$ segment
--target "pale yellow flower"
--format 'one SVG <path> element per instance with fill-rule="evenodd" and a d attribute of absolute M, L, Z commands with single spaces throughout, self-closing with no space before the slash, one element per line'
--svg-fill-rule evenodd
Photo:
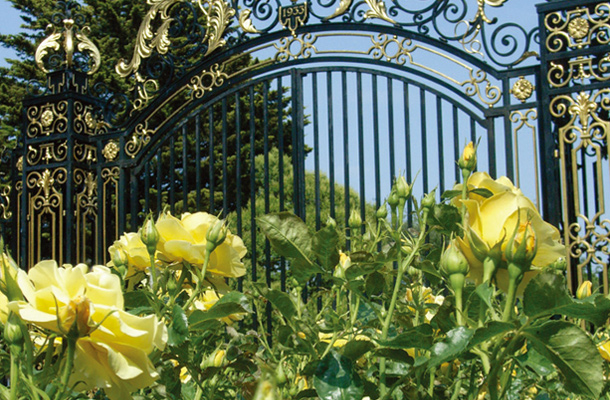
<path fill-rule="evenodd" d="M 206 311 L 216 304 L 224 295 L 214 290 L 205 290 L 200 296 L 200 297 L 193 302 L 194 307 L 199 310 Z M 229 325 L 233 324 L 233 322 L 243 319 L 243 314 L 232 314 L 227 317 L 220 319 L 224 322 Z M 191 294 L 193 289 L 185 289 L 187 293 Z"/>
<path fill-rule="evenodd" d="M 113 245 L 109 249 L 110 254 L 112 255 L 115 248 L 117 248 L 123 251 L 127 258 L 127 262 L 128 268 L 127 277 L 131 277 L 137 273 L 144 271 L 151 266 L 150 254 L 141 239 L 139 234 L 131 232 L 122 235 L 119 240 L 115 241 Z"/>
<path fill-rule="evenodd" d="M 459 203 L 466 205 L 468 213 L 468 227 L 470 234 L 486 244 L 490 249 L 499 244 L 503 250 L 519 223 L 525 223 L 524 227 L 533 231 L 537 247 L 536 254 L 532 262 L 533 270 L 525 273 L 524 281 L 520 288 L 525 287 L 525 283 L 537 273 L 536 267 L 540 268 L 552 263 L 561 257 L 565 257 L 565 248 L 560 242 L 560 234 L 557 229 L 543 220 L 533 203 L 504 176 L 494 181 L 485 173 L 479 172 L 472 175 L 468 182 L 470 188 L 486 188 L 494 195 L 488 198 L 475 194 L 470 194 L 468 200 L 458 200 Z M 458 237 L 458 242 L 471 267 L 469 277 L 477 282 L 481 280 L 483 273 L 482 262 L 475 257 L 470 247 L 469 241 Z M 501 268 L 496 276 L 499 285 L 504 291 L 508 286 L 508 275 L 506 270 Z"/>
<path fill-rule="evenodd" d="M 38 327 L 64 335 L 67 330 L 78 334 L 75 356 L 75 366 L 68 385 L 76 385 L 74 390 L 83 391 L 96 387 L 104 389 L 110 400 L 131 398 L 130 393 L 137 389 L 150 386 L 159 376 L 148 356 L 155 348 L 163 348 L 167 339 L 166 327 L 153 315 L 140 317 L 125 312 L 120 279 L 104 266 L 95 266 L 90 271 L 85 264 L 57 266 L 56 261 L 42 261 L 27 273 L 20 271 L 17 279 L 26 301 L 14 301 L 9 304 L 9 308 L 20 315 L 23 320 Z"/>
<path fill-rule="evenodd" d="M 610 340 L 607 340 L 597 345 L 598 350 L 601 356 L 608 362 L 610 362 Z"/>
<path fill-rule="evenodd" d="M 156 224 L 160 237 L 157 247 L 159 259 L 171 263 L 185 261 L 193 265 L 201 266 L 204 262 L 204 256 L 206 245 L 206 237 L 208 230 L 212 228 L 218 220 L 216 216 L 203 212 L 198 212 L 194 214 L 187 213 L 183 214 L 180 220 L 167 213 L 161 214 Z M 211 255 L 207 270 L 210 273 L 226 277 L 239 277 L 245 275 L 246 270 L 241 260 L 246 254 L 246 249 L 241 238 L 228 232 L 223 243 L 216 248 Z"/>

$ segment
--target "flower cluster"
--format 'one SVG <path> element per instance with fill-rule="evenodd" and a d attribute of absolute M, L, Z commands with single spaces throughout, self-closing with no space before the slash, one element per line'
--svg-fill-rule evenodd
<path fill-rule="evenodd" d="M 42 261 L 27 272 L 19 271 L 17 281 L 24 297 L 24 301 L 14 301 L 8 304 L 8 309 L 20 316 L 22 320 L 44 330 L 56 333 L 65 340 L 75 340 L 74 364 L 78 366 L 70 376 L 69 386 L 79 390 L 103 388 L 110 399 L 127 399 L 134 390 L 151 385 L 158 376 L 154 366 L 147 356 L 155 349 L 164 349 L 168 331 L 155 315 L 141 317 L 125 312 L 120 278 L 104 266 L 95 266 L 90 270 L 85 264 L 58 266 L 55 261 Z"/>

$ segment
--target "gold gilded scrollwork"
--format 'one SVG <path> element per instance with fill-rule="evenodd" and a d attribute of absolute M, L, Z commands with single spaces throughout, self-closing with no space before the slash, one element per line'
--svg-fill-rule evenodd
<path fill-rule="evenodd" d="M 205 71 L 191 79 L 189 87 L 192 91 L 191 96 L 192 99 L 198 99 L 204 96 L 205 93 L 209 92 L 215 88 L 221 86 L 228 77 L 228 76 L 224 71 L 224 65 L 215 64 L 211 66 L 209 71 Z"/>
<path fill-rule="evenodd" d="M 550 62 L 550 67 L 547 75 L 549 83 L 554 87 L 562 87 L 567 86 L 570 82 L 579 80 L 594 79 L 600 81 L 606 81 L 610 79 L 610 75 L 604 77 L 603 74 L 607 72 L 610 61 L 610 54 L 606 54 L 606 56 L 598 60 L 594 67 L 594 57 L 585 58 L 584 56 L 580 56 L 575 59 L 568 61 L 568 66 L 567 71 L 561 63 Z"/>
<path fill-rule="evenodd" d="M 67 118 L 68 106 L 68 102 L 64 100 L 56 103 L 50 103 L 40 106 L 32 106 L 28 108 L 26 114 L 28 121 L 27 129 L 26 131 L 29 138 L 41 136 L 47 136 L 53 133 L 66 133 L 68 126 Z"/>
<path fill-rule="evenodd" d="M 79 101 L 74 101 L 74 121 L 73 125 L 75 133 L 93 136 L 94 135 L 106 133 L 109 126 L 109 124 L 103 121 L 98 121 L 95 116 L 93 106 L 84 104 Z"/>
<path fill-rule="evenodd" d="M 93 163 L 97 161 L 97 150 L 94 145 L 86 144 L 76 141 L 74 146 L 74 150 L 73 154 L 76 161 L 81 162 Z"/>
<path fill-rule="evenodd" d="M 515 182 L 517 187 L 520 187 L 521 170 L 530 171 L 534 170 L 535 185 L 536 191 L 536 207 L 540 210 L 540 190 L 538 161 L 537 138 L 537 124 L 538 114 L 536 109 L 523 110 L 525 111 L 517 110 L 511 112 L 510 117 L 511 123 L 516 124 L 513 128 L 513 144 L 515 159 Z M 523 147 L 531 150 L 533 154 L 532 158 L 528 156 L 526 161 L 533 160 L 531 164 L 522 169 L 521 161 L 519 157 L 520 142 L 519 138 L 525 134 L 518 134 L 523 131 L 526 135 L 528 131 L 531 133 L 531 142 Z M 527 172 L 529 178 L 531 174 Z"/>
<path fill-rule="evenodd" d="M 608 246 L 610 239 L 610 220 L 607 213 L 605 197 L 608 183 L 604 178 L 603 167 L 604 163 L 603 154 L 608 145 L 610 128 L 610 123 L 599 114 L 607 114 L 610 110 L 610 89 L 603 89 L 593 94 L 580 92 L 575 99 L 568 95 L 559 95 L 551 100 L 550 109 L 552 117 L 568 119 L 559 129 L 559 144 L 564 210 L 564 239 L 568 252 L 569 263 L 576 262 L 577 284 L 583 281 L 583 269 L 593 264 L 602 268 L 604 292 L 608 293 L 608 257 L 610 253 Z M 591 199 L 584 196 L 581 170 L 586 164 L 594 169 L 592 175 L 597 188 L 595 198 Z M 576 221 L 569 220 L 570 208 L 572 207 Z M 573 198 L 573 204 L 567 204 L 571 194 Z M 587 215 L 587 210 L 593 209 L 592 214 Z M 571 282 L 576 278 L 568 275 Z M 569 174 L 573 179 L 568 179 Z M 593 201 L 595 206 L 591 207 Z"/>
<path fill-rule="evenodd" d="M 248 9 L 244 9 L 239 15 L 238 19 L 239 23 L 239 25 L 244 32 L 251 33 L 259 33 L 259 32 L 254 26 L 250 18 L 251 12 L 252 11 Z"/>
<path fill-rule="evenodd" d="M 208 41 L 208 48 L 205 55 L 208 55 L 218 48 L 222 47 L 226 44 L 226 40 L 222 37 L 232 18 L 235 14 L 235 10 L 225 0 L 195 0 L 208 20 L 208 24 L 205 37 L 204 37 L 203 41 Z"/>
<path fill-rule="evenodd" d="M 284 37 L 279 40 L 279 45 L 274 43 L 274 47 L 278 50 L 275 56 L 275 61 L 284 62 L 293 59 L 297 59 L 301 58 L 305 59 L 311 57 L 312 53 L 317 53 L 317 49 L 314 45 L 317 39 L 318 38 L 309 33 L 294 37 Z M 297 51 L 292 51 L 296 46 L 292 47 L 296 42 L 300 46 Z"/>
<path fill-rule="evenodd" d="M 99 69 L 101 62 L 101 57 L 98 49 L 88 37 L 90 31 L 88 26 L 84 26 L 81 30 L 74 33 L 74 20 L 70 19 L 63 19 L 63 32 L 57 32 L 56 27 L 48 24 L 47 29 L 53 31 L 37 48 L 35 55 L 35 60 L 38 67 L 46 73 L 50 72 L 44 67 L 44 59 L 50 52 L 50 50 L 59 51 L 61 46 L 60 41 L 63 36 L 63 46 L 65 53 L 65 59 L 64 64 L 70 69 L 73 65 L 73 57 L 75 50 L 74 43 L 75 39 L 79 42 L 76 49 L 83 53 L 88 53 L 93 64 L 86 73 L 93 74 Z"/>
<path fill-rule="evenodd" d="M 120 197 L 119 191 L 120 167 L 103 168 L 101 172 L 102 184 L 101 192 L 102 191 L 101 220 L 107 225 L 114 226 L 115 228 L 113 233 L 104 235 L 102 239 L 104 249 L 109 248 L 108 237 L 116 238 L 120 237 L 119 226 L 118 202 Z M 104 254 L 105 258 L 108 254 Z"/>
<path fill-rule="evenodd" d="M 138 98 L 134 103 L 134 111 L 143 108 L 150 100 L 158 89 L 158 83 L 155 79 L 146 78 L 138 71 L 142 60 L 150 57 L 153 53 L 166 54 L 169 50 L 171 43 L 169 36 L 170 25 L 173 21 L 169 14 L 170 8 L 182 0 L 147 0 L 151 6 L 141 24 L 137 36 L 135 49 L 130 62 L 121 59 L 114 69 L 121 77 L 127 77 L 133 74 L 136 84 Z M 235 10 L 225 0 L 192 0 L 199 8 L 207 21 L 206 31 L 202 41 L 208 44 L 206 55 L 225 45 L 226 41 L 223 37 L 231 19 L 235 14 Z M 157 17 L 160 21 L 155 32 L 155 29 Z M 247 16 L 244 21 L 247 27 Z M 249 26 L 253 28 L 251 22 Z"/>
<path fill-rule="evenodd" d="M 125 145 L 125 152 L 129 157 L 134 158 L 137 154 L 143 147 L 146 144 L 150 141 L 150 134 L 155 132 L 148 130 L 145 124 L 138 124 L 135 129 L 134 133 L 132 135 L 132 139 L 128 141 Z"/>
<path fill-rule="evenodd" d="M 491 107 L 499 101 L 502 93 L 499 87 L 491 85 L 487 77 L 487 73 L 482 70 L 470 70 L 470 80 L 466 81 L 461 84 L 465 89 L 465 93 L 469 96 L 472 97 L 476 95 L 481 101 Z M 484 84 L 484 90 L 481 89 L 481 84 Z"/>
<path fill-rule="evenodd" d="M 26 157 L 28 165 L 37 165 L 42 162 L 46 164 L 54 162 L 61 162 L 66 160 L 67 154 L 67 142 L 65 141 L 58 143 L 48 143 L 40 145 L 38 148 L 31 145 L 28 146 L 28 150 Z"/>
<path fill-rule="evenodd" d="M 324 18 L 323 21 L 327 21 L 343 14 L 347 11 L 348 11 L 352 3 L 352 0 L 340 0 L 339 6 L 336 9 L 333 14 L 329 16 Z"/>
<path fill-rule="evenodd" d="M 98 222 L 97 183 L 95 175 L 91 172 L 86 172 L 80 169 L 75 169 L 74 174 L 74 182 L 77 187 L 81 187 L 81 189 L 76 195 L 76 208 L 75 212 L 76 224 L 76 259 L 83 262 L 87 260 L 87 243 L 91 243 L 91 239 L 97 232 Z M 96 253 L 95 258 L 98 258 Z"/>
<path fill-rule="evenodd" d="M 27 186 L 30 191 L 28 195 L 28 210 L 27 214 L 28 224 L 28 240 L 32 245 L 28 246 L 30 267 L 33 266 L 35 260 L 39 260 L 46 256 L 56 259 L 59 263 L 63 263 L 63 217 L 65 211 L 63 193 L 61 186 L 65 184 L 67 179 L 67 173 L 65 168 L 58 168 L 53 170 L 35 171 L 30 172 L 26 179 Z M 43 243 L 45 253 L 43 254 Z M 46 254 L 50 249 L 50 254 Z"/>
<path fill-rule="evenodd" d="M 522 76 L 520 76 L 511 89 L 511 93 L 516 98 L 523 103 L 532 96 L 534 89 L 535 91 L 535 86 L 529 81 Z"/>
<path fill-rule="evenodd" d="M 610 18 L 610 3 L 604 2 L 596 5 L 592 14 L 589 8 L 583 7 L 573 10 L 565 12 L 556 12 L 545 15 L 545 26 L 549 33 L 547 37 L 546 44 L 547 49 L 552 53 L 565 50 L 565 46 L 579 49 L 592 44 L 594 41 L 600 44 L 608 44 L 610 40 L 608 33 Z"/>
<path fill-rule="evenodd" d="M 454 58 L 433 48 L 418 44 L 412 44 L 409 39 L 398 40 L 396 36 L 389 36 L 385 34 L 380 34 L 376 36 L 370 35 L 373 46 L 368 50 L 368 54 L 372 55 L 375 60 L 384 59 L 389 62 L 393 61 L 400 65 L 409 64 L 435 74 L 451 82 L 464 88 L 465 94 L 471 97 L 476 96 L 485 104 L 489 107 L 493 107 L 496 103 L 500 101 L 502 92 L 500 88 L 491 83 L 486 72 L 482 70 L 476 70 L 457 59 Z M 424 64 L 416 61 L 416 58 L 421 59 L 428 58 L 431 56 L 438 57 L 450 62 L 460 69 L 467 71 L 468 75 L 468 79 L 460 80 L 446 74 L 431 67 L 429 62 Z"/>
<path fill-rule="evenodd" d="M 0 217 L 5 220 L 9 220 L 12 216 L 10 201 L 11 185 L 3 185 L 0 189 Z"/>
<path fill-rule="evenodd" d="M 377 1 L 375 0 L 365 0 L 366 4 L 371 8 L 365 12 L 364 16 L 368 19 L 376 18 L 381 19 L 392 24 L 396 24 L 396 21 L 389 17 L 386 11 L 385 3 L 381 0 Z"/>
<path fill-rule="evenodd" d="M 123 59 L 120 60 L 115 69 L 120 76 L 126 77 L 137 71 L 142 60 L 149 57 L 156 51 L 160 54 L 166 54 L 169 49 L 170 43 L 168 35 L 170 25 L 173 20 L 169 17 L 168 12 L 169 8 L 175 4 L 178 0 L 148 0 L 146 3 L 152 6 L 145 16 L 139 28 L 137 36 L 136 46 L 130 62 L 128 63 Z M 158 14 L 162 22 L 156 32 L 153 32 L 153 24 Z"/>
<path fill-rule="evenodd" d="M 380 59 L 384 59 L 389 62 L 395 62 L 399 65 L 403 65 L 408 61 L 412 62 L 411 52 L 413 51 L 415 47 L 408 48 L 412 45 L 412 40 L 407 38 L 399 40 L 395 35 L 391 37 L 384 34 L 378 34 L 377 39 L 373 38 L 373 47 L 369 50 L 374 59 L 378 60 Z"/>
<path fill-rule="evenodd" d="M 17 161 L 16 163 L 16 167 L 19 173 L 23 171 L 23 156 L 20 156 Z"/>

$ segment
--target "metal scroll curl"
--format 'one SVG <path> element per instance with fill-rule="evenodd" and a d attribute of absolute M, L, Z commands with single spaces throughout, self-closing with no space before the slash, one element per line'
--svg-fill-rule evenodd
<path fill-rule="evenodd" d="M 608 161 L 603 158 L 609 142 L 610 122 L 602 116 L 610 113 L 610 89 L 603 89 L 594 93 L 579 92 L 574 99 L 571 95 L 560 95 L 552 99 L 550 106 L 551 116 L 567 122 L 559 127 L 559 144 L 564 210 L 564 238 L 568 252 L 570 263 L 576 263 L 578 285 L 583 281 L 584 268 L 600 268 L 604 290 L 608 291 L 608 263 L 610 236 L 610 219 L 608 215 L 605 182 L 603 170 Z M 590 199 L 583 187 L 589 168 L 597 190 L 595 198 Z M 574 220 L 569 219 L 569 207 L 573 210 Z M 568 201 L 572 196 L 573 202 Z"/>
<path fill-rule="evenodd" d="M 181 0 L 149 0 L 150 8 L 144 18 L 137 35 L 135 49 L 129 61 L 122 59 L 116 66 L 117 73 L 123 77 L 132 77 L 134 81 L 133 89 L 137 98 L 133 105 L 135 109 L 143 108 L 151 99 L 155 97 L 161 86 L 159 82 L 167 83 L 178 77 L 200 60 L 201 55 L 205 56 L 226 45 L 225 33 L 232 19 L 235 15 L 235 11 L 226 0 L 193 0 L 189 2 Z M 240 21 L 254 30 L 246 14 Z"/>

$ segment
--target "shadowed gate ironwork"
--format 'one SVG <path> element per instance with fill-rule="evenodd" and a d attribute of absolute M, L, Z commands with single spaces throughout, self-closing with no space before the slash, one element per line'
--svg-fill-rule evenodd
<path fill-rule="evenodd" d="M 74 35 L 80 59 L 61 49 L 59 55 L 69 61 L 49 75 L 45 93 L 25 101 L 22 145 L 14 154 L 14 182 L 2 191 L 4 230 L 23 265 L 32 265 L 40 259 L 52 257 L 62 262 L 106 262 L 106 248 L 123 232 L 136 229 L 148 212 L 209 210 L 234 220 L 233 228 L 250 244 L 250 280 L 261 280 L 261 267 L 270 286 L 278 273 L 285 283 L 286 265 L 272 257 L 253 221 L 259 213 L 289 209 L 318 227 L 328 215 L 344 223 L 354 209 L 364 218 L 383 203 L 394 176 L 402 171 L 415 185 L 416 194 L 451 188 L 460 177 L 454 161 L 466 141 L 480 139 L 479 168 L 496 177 L 504 174 L 518 183 L 537 204 L 549 222 L 563 227 L 570 254 L 572 286 L 595 274 L 607 292 L 608 222 L 605 210 L 609 173 L 607 151 L 609 3 L 589 1 L 556 1 L 538 5 L 538 25 L 527 30 L 517 22 L 499 23 L 487 17 L 491 7 L 502 7 L 506 0 L 432 0 L 418 6 L 394 0 L 279 2 L 251 0 L 147 0 L 150 7 L 138 34 L 133 54 L 117 65 L 117 72 L 134 83 L 131 95 L 98 92 L 88 81 L 98 62 L 75 2 L 66 2 L 58 21 L 64 21 L 63 36 Z M 36 56 L 42 67 L 61 42 L 61 34 L 43 41 Z"/>

